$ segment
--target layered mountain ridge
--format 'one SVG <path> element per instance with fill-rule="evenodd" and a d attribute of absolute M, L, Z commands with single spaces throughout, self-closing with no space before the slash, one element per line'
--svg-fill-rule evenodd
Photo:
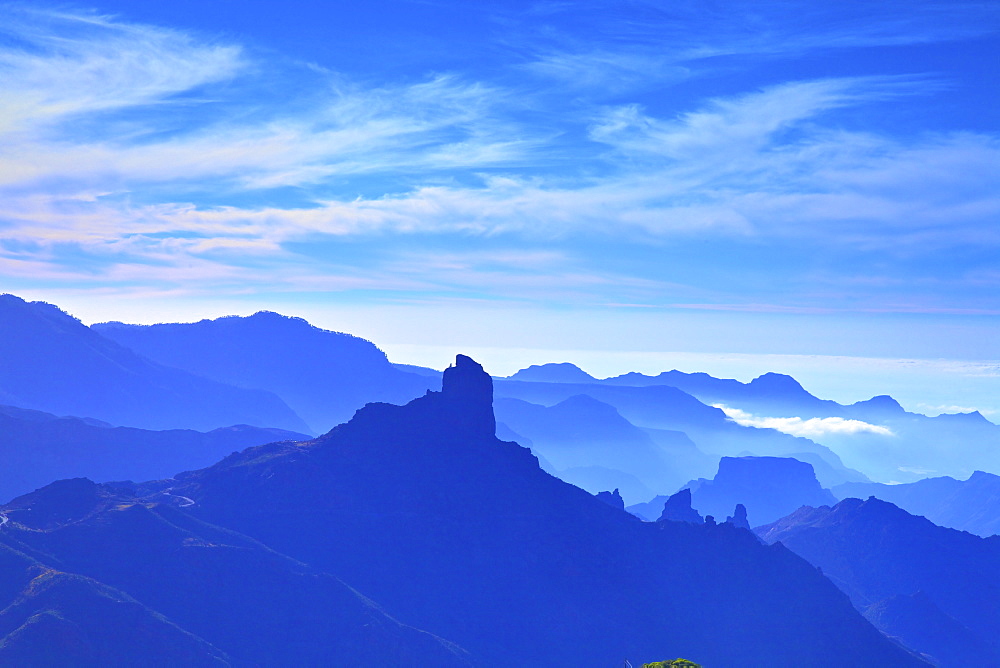
<path fill-rule="evenodd" d="M 206 430 L 237 424 L 279 428 L 300 432 L 309 431 L 304 422 L 277 396 L 264 390 L 239 388 L 152 361 L 102 336 L 54 306 L 43 302 L 27 302 L 13 295 L 4 294 L 0 296 L 0 341 L 4 349 L 3 362 L 0 366 L 0 403 L 57 414 L 94 418 L 114 424 L 149 429 L 184 428 Z"/>
<path fill-rule="evenodd" d="M 343 577 L 403 620 L 459 643 L 476 658 L 495 665 L 605 664 L 620 661 L 621 656 L 654 656 L 670 651 L 721 664 L 767 658 L 800 665 L 825 651 L 897 665 L 920 664 L 862 622 L 839 592 L 815 571 L 780 548 L 764 548 L 749 534 L 730 525 L 698 526 L 672 522 L 646 524 L 543 472 L 527 449 L 495 439 L 491 378 L 471 359 L 459 355 L 455 366 L 445 370 L 443 388 L 400 406 L 370 403 L 349 422 L 310 443 L 261 446 L 232 456 L 210 468 L 178 476 L 174 492 L 194 500 L 189 512 L 204 520 L 246 532 L 274 548 Z"/>
<path fill-rule="evenodd" d="M 369 341 L 351 335 L 318 328 L 299 318 L 262 311 L 250 316 L 230 316 L 191 323 L 132 325 L 116 322 L 93 324 L 92 330 L 152 360 L 237 387 L 268 391 L 281 397 L 316 432 L 325 432 L 335 425 L 348 420 L 358 408 L 371 401 L 405 402 L 423 393 L 438 380 L 396 369 L 390 364 L 385 354 Z"/>

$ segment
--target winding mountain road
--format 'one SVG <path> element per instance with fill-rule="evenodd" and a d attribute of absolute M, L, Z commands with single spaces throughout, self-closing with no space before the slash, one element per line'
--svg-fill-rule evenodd
<path fill-rule="evenodd" d="M 173 486 L 163 491 L 163 495 L 180 500 L 178 507 L 183 508 L 193 506 L 196 502 L 192 499 L 185 496 L 172 494 Z"/>

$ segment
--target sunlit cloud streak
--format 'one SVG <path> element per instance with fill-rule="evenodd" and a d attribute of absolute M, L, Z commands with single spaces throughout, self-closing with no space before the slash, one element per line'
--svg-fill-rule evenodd
<path fill-rule="evenodd" d="M 723 411 L 730 420 L 743 426 L 772 429 L 795 436 L 810 438 L 821 438 L 828 435 L 849 435 L 868 433 L 883 436 L 892 436 L 893 432 L 888 428 L 858 420 L 839 417 L 815 418 L 804 419 L 800 417 L 760 417 L 739 409 L 719 404 L 712 405 Z"/>

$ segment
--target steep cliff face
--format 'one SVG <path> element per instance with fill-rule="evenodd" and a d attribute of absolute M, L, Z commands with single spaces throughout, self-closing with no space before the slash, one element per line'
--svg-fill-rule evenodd
<path fill-rule="evenodd" d="M 767 457 L 723 457 L 720 461 L 718 471 L 712 480 L 702 480 L 692 485 L 693 491 L 692 505 L 702 514 L 723 518 L 738 504 L 744 504 L 749 520 L 753 525 L 767 524 L 789 514 L 804 505 L 816 506 L 836 503 L 836 499 L 830 491 L 821 487 L 810 464 L 791 458 Z"/>
<path fill-rule="evenodd" d="M 527 449 L 495 439 L 490 377 L 472 360 L 461 356 L 444 374 L 443 387 L 403 406 L 370 403 L 351 420 L 310 443 L 261 446 L 227 458 L 215 466 L 180 476 L 174 493 L 196 501 L 187 511 L 204 519 L 251 534 L 272 547 L 345 579 L 402 621 L 454 640 L 486 665 L 614 664 L 623 658 L 682 653 L 719 665 L 765 660 L 786 665 L 816 665 L 817 657 L 837 656 L 844 661 L 916 666 L 920 663 L 888 641 L 853 610 L 845 597 L 813 568 L 783 548 L 761 546 L 751 534 L 727 524 L 698 526 L 675 522 L 644 523 L 543 472 Z"/>

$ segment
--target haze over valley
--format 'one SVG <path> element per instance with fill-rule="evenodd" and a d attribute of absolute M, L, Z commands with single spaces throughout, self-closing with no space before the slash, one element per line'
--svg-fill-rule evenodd
<path fill-rule="evenodd" d="M 0 0 L 0 666 L 440 666 L 636 668 L 1000 666 L 1000 3 L 947 0 L 676 0 L 320 1 L 232 0 Z"/>

